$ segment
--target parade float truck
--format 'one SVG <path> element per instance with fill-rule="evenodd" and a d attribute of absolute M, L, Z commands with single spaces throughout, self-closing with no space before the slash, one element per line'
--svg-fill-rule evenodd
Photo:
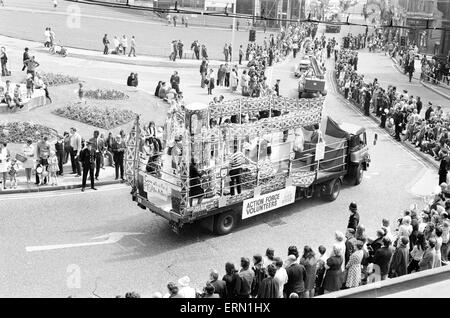
<path fill-rule="evenodd" d="M 316 58 L 312 55 L 305 55 L 298 65 L 295 71 L 295 76 L 300 78 L 298 85 L 298 94 L 299 98 L 310 96 L 314 97 L 319 94 L 323 96 L 327 94 L 325 87 L 325 81 L 324 74 L 322 70 L 318 64 Z"/>
<path fill-rule="evenodd" d="M 340 33 L 341 29 L 341 25 L 340 24 L 341 20 L 340 17 L 339 8 L 337 7 L 332 7 L 334 8 L 330 8 L 329 13 L 325 16 L 325 21 L 328 22 L 325 27 L 325 32 L 328 33 Z"/>
<path fill-rule="evenodd" d="M 322 119 L 323 97 L 312 99 L 292 99 L 274 96 L 257 98 L 236 99 L 208 105 L 197 103 L 177 108 L 168 113 L 161 142 L 163 150 L 158 151 L 158 143 L 145 132 L 145 125 L 141 125 L 138 117 L 129 135 L 125 160 L 127 181 L 132 187 L 131 196 L 137 205 L 167 219 L 172 229 L 178 233 L 183 225 L 196 222 L 220 235 L 229 233 L 243 220 L 292 204 L 297 200 L 319 197 L 332 201 L 338 197 L 344 180 L 356 186 L 362 181 L 363 172 L 368 169 L 370 161 L 364 128 L 348 125 L 340 125 L 328 117 Z"/>

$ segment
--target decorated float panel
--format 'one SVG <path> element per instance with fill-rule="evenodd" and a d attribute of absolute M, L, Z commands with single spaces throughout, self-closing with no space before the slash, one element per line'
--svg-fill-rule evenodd
<path fill-rule="evenodd" d="M 317 129 L 321 121 L 324 98 L 304 99 L 294 99 L 272 96 L 257 98 L 243 98 L 230 100 L 219 103 L 204 104 L 196 103 L 180 107 L 175 107 L 168 113 L 160 148 L 145 133 L 138 118 L 128 140 L 128 146 L 126 158 L 126 169 L 127 179 L 136 193 L 147 200 L 156 208 L 166 213 L 175 213 L 183 218 L 196 218 L 218 208 L 232 205 L 254 197 L 293 187 L 307 188 L 316 180 L 319 167 L 317 163 L 317 143 L 323 143 L 322 133 Z M 237 175 L 231 161 L 237 156 L 242 162 Z"/>

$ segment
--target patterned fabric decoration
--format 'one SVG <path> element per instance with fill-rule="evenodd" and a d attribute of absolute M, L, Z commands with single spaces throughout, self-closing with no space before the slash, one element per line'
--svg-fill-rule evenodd
<path fill-rule="evenodd" d="M 316 179 L 317 174 L 317 170 L 313 171 L 297 171 L 293 172 L 291 171 L 292 185 L 305 188 L 309 187 Z"/>
<path fill-rule="evenodd" d="M 325 97 L 321 97 L 309 99 L 297 99 L 281 97 L 272 95 L 258 98 L 242 98 L 225 101 L 220 104 L 210 103 L 209 108 L 210 118 L 219 118 L 225 116 L 237 115 L 241 113 L 256 113 L 263 110 L 278 110 L 282 112 L 294 112 L 302 110 L 307 111 L 314 109 L 321 112 Z"/>
<path fill-rule="evenodd" d="M 134 190 L 137 186 L 137 181 L 139 170 L 139 154 L 140 136 L 141 132 L 139 122 L 139 116 L 137 116 L 133 127 L 129 134 L 127 142 L 127 147 L 125 155 L 125 169 L 126 181 Z"/>

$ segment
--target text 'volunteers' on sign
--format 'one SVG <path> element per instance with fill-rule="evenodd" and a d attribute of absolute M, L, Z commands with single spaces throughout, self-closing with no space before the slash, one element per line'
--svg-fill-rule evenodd
<path fill-rule="evenodd" d="M 291 186 L 284 189 L 276 191 L 263 195 L 259 196 L 243 201 L 242 219 L 244 219 L 255 216 L 286 205 L 293 203 L 295 200 L 295 196 L 296 186 Z"/>

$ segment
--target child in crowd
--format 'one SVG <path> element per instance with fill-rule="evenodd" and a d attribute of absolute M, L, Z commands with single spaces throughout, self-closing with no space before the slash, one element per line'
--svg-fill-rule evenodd
<path fill-rule="evenodd" d="M 17 186 L 17 179 L 16 179 L 19 168 L 17 161 L 14 157 L 10 162 L 8 168 L 8 173 L 10 177 L 10 189 L 12 189 L 14 187 L 15 190 Z"/>
<path fill-rule="evenodd" d="M 48 165 L 49 163 L 48 169 L 50 180 L 52 186 L 58 185 L 57 182 L 58 184 L 57 172 L 59 171 L 58 160 L 58 159 L 54 150 L 51 150 L 50 152 L 50 156 L 48 159 Z"/>
<path fill-rule="evenodd" d="M 79 96 L 80 103 L 83 102 L 84 98 L 84 93 L 83 84 L 81 83 L 79 83 L 78 94 L 78 98 Z"/>
<path fill-rule="evenodd" d="M 32 98 L 32 94 L 34 93 L 34 81 L 31 74 L 27 74 L 26 84 L 27 92 L 27 98 Z"/>

